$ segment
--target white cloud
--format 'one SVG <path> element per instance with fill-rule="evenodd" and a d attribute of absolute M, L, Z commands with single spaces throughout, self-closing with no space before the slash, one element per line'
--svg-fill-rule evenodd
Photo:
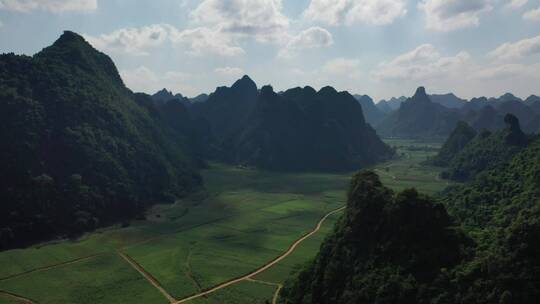
<path fill-rule="evenodd" d="M 139 28 L 130 28 L 120 29 L 108 34 L 104 34 L 97 36 L 85 35 L 85 38 L 96 48 L 104 51 L 119 52 L 127 53 L 133 55 L 140 56 L 149 55 L 148 50 L 154 48 L 163 44 L 168 38 L 171 27 L 172 26 L 156 24 Z"/>
<path fill-rule="evenodd" d="M 236 67 L 221 67 L 215 69 L 214 72 L 221 76 L 232 79 L 237 79 L 244 75 L 244 71 L 240 68 Z"/>
<path fill-rule="evenodd" d="M 121 70 L 120 74 L 126 85 L 128 87 L 135 91 L 142 91 L 151 94 L 163 88 L 166 88 L 176 93 L 180 93 L 184 95 L 193 95 L 198 94 L 197 90 L 187 83 L 192 80 L 193 75 L 186 73 L 175 71 L 169 71 L 162 73 L 157 73 L 150 69 L 144 66 L 142 66 L 132 69 Z"/>
<path fill-rule="evenodd" d="M 528 11 L 523 15 L 523 19 L 530 21 L 540 21 L 540 6 L 539 8 Z"/>
<path fill-rule="evenodd" d="M 331 46 L 334 42 L 331 33 L 324 29 L 320 27 L 310 27 L 296 35 L 291 37 L 289 41 L 281 51 L 279 52 L 278 56 L 283 57 L 290 57 L 294 55 L 299 50 L 319 48 Z"/>
<path fill-rule="evenodd" d="M 535 37 L 521 40 L 514 43 L 507 42 L 497 47 L 494 51 L 490 52 L 489 56 L 497 60 L 507 60 L 518 59 L 530 56 L 539 55 L 540 53 L 540 35 Z"/>
<path fill-rule="evenodd" d="M 210 54 L 224 56 L 236 56 L 244 53 L 244 50 L 233 41 L 230 36 L 220 34 L 220 31 L 202 27 L 180 31 L 172 25 L 164 24 L 156 24 L 137 28 L 132 28 L 120 29 L 108 34 L 103 34 L 98 36 L 86 35 L 84 36 L 92 45 L 98 49 L 109 52 L 120 53 L 138 56 L 144 56 L 149 55 L 149 50 L 162 46 L 165 42 L 170 42 L 174 45 L 185 48 L 185 53 L 198 56 Z"/>
<path fill-rule="evenodd" d="M 97 0 L 0 0 L 0 9 L 11 10 L 9 11 L 27 12 L 35 10 L 41 10 L 56 13 L 60 13 L 72 11 L 85 12 L 91 12 L 96 10 L 98 6 Z"/>
<path fill-rule="evenodd" d="M 228 34 L 243 37 L 253 37 L 260 42 L 282 42 L 284 38 L 287 38 L 287 31 L 289 27 L 289 20 L 282 12 L 282 0 L 204 0 L 191 14 L 192 20 L 199 25 L 212 28 L 220 31 L 220 35 L 224 35 Z"/>
<path fill-rule="evenodd" d="M 181 31 L 176 30 L 172 32 L 171 37 L 172 42 L 180 46 L 188 46 L 188 54 L 197 56 L 206 55 L 235 56 L 243 54 L 246 52 L 230 36 L 221 34 L 220 30 L 215 30 L 204 27 L 199 27 L 197 28 Z"/>
<path fill-rule="evenodd" d="M 520 64 L 504 64 L 502 65 L 487 67 L 479 70 L 472 76 L 484 80 L 489 80 L 500 79 L 500 80 L 512 78 L 521 75 L 528 70 L 527 66 Z"/>
<path fill-rule="evenodd" d="M 509 7 L 514 8 L 520 8 L 527 4 L 528 0 L 510 0 L 510 2 L 508 4 Z"/>
<path fill-rule="evenodd" d="M 383 25 L 390 24 L 399 17 L 403 16 L 407 13 L 406 6 L 406 0 L 312 0 L 304 13 L 304 17 L 310 20 L 320 22 L 334 26 L 344 24 L 350 25 L 354 23 L 363 23 L 373 25 Z"/>
<path fill-rule="evenodd" d="M 381 63 L 377 69 L 372 73 L 376 80 L 423 80 L 444 77 L 450 77 L 453 75 L 458 75 L 466 69 L 469 64 L 470 56 L 467 52 L 460 52 L 454 56 L 446 57 L 442 56 L 436 48 L 430 44 L 423 44 L 409 52 L 398 56 L 394 59 L 388 62 Z"/>
<path fill-rule="evenodd" d="M 492 10 L 493 8 L 491 4 L 492 0 L 423 0 L 418 4 L 418 8 L 424 12 L 426 16 L 426 27 L 431 30 L 439 31 L 443 31 L 443 32 L 478 26 L 480 22 L 480 15 L 485 12 Z"/>

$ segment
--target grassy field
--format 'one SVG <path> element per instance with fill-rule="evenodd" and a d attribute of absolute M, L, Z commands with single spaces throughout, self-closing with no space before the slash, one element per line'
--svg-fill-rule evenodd
<path fill-rule="evenodd" d="M 442 143 L 422 142 L 407 140 L 389 139 L 384 141 L 389 145 L 397 148 L 398 158 L 383 164 L 379 164 L 374 168 L 385 185 L 397 191 L 414 187 L 420 191 L 427 194 L 434 194 L 445 188 L 448 184 L 448 182 L 439 178 L 442 169 L 438 167 L 428 166 L 421 164 L 427 159 L 434 156 L 441 147 Z"/>
<path fill-rule="evenodd" d="M 0 252 L 0 290 L 28 298 L 41 303 L 167 303 L 167 299 L 124 260 L 118 256 L 117 251 L 127 254 L 157 280 L 164 289 L 177 300 L 248 273 L 280 255 L 297 239 L 311 230 L 323 215 L 343 205 L 351 173 L 339 174 L 304 173 L 299 174 L 266 172 L 211 163 L 211 168 L 203 172 L 207 191 L 171 205 L 158 205 L 148 212 L 146 220 L 134 221 L 127 227 L 113 227 L 92 233 L 80 239 L 46 244 L 25 249 Z M 300 245 L 294 253 L 272 268 L 256 276 L 257 282 L 245 281 L 190 303 L 263 303 L 272 299 L 276 286 L 264 283 L 282 283 L 295 268 L 314 257 L 320 244 L 340 215 L 336 214 L 328 218 L 318 233 Z M 438 170 L 419 164 L 437 151 L 439 144 L 392 140 L 388 144 L 396 146 L 400 158 L 375 167 L 385 184 L 397 190 L 414 186 L 427 193 L 434 193 L 445 187 L 446 182 L 437 179 Z M 0 303 L 15 303 L 12 299 L 0 295 Z"/>

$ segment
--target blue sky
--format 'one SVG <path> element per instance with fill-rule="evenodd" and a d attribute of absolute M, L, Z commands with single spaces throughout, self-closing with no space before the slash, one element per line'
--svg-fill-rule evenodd
<path fill-rule="evenodd" d="M 465 98 L 476 96 L 498 96 L 510 91 L 523 98 L 540 92 L 540 0 L 151 0 L 0 0 L 0 51 L 31 55 L 50 44 L 65 30 L 73 30 L 83 35 L 95 47 L 113 58 L 126 84 L 133 90 L 152 93 L 164 87 L 189 96 L 212 92 L 218 85 L 229 85 L 244 74 L 250 75 L 259 85 L 271 84 L 278 90 L 307 85 L 317 88 L 328 85 L 354 93 L 367 94 L 377 99 L 412 94 L 417 86 L 423 85 L 432 93 L 454 92 Z"/>

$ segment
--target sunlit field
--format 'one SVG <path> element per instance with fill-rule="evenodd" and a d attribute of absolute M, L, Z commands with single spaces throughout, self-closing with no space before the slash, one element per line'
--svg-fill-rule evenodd
<path fill-rule="evenodd" d="M 168 299 L 118 254 L 122 253 L 133 259 L 163 287 L 174 299 L 179 300 L 256 270 L 285 252 L 293 242 L 309 232 L 325 214 L 344 205 L 346 191 L 351 173 L 335 174 L 311 173 L 276 173 L 212 163 L 203 173 L 207 190 L 171 205 L 159 205 L 148 211 L 146 219 L 134 221 L 124 227 L 112 227 L 91 233 L 77 240 L 64 240 L 23 249 L 0 252 L 0 290 L 40 303 L 115 303 L 167 303 Z M 276 265 L 252 278 L 191 301 L 191 303 L 221 303 L 225 302 L 264 303 L 273 299 L 277 287 L 285 281 L 289 274 L 315 256 L 321 243 L 341 214 L 337 213 L 329 217 L 318 232 L 299 245 L 294 252 Z M 440 145 L 435 143 L 421 143 L 399 140 L 389 140 L 388 144 L 396 146 L 398 156 L 395 160 L 373 167 L 385 184 L 397 190 L 413 186 L 424 192 L 432 194 L 444 188 L 447 182 L 438 179 L 438 170 L 420 164 L 427 158 L 435 154 Z M 16 303 L 13 297 L 2 295 L 0 303 Z"/>

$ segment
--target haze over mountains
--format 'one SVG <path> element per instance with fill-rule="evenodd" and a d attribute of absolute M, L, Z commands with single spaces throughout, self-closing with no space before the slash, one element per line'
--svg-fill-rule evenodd
<path fill-rule="evenodd" d="M 540 102 L 538 96 L 532 95 L 524 101 L 509 93 L 497 98 L 474 98 L 469 101 L 461 99 L 450 93 L 441 95 L 428 95 L 424 89 L 416 92 L 414 96 L 403 101 L 393 100 L 395 110 L 388 111 L 388 102 L 383 101 L 376 105 L 380 112 L 366 111 L 366 119 L 372 123 L 381 136 L 390 137 L 415 138 L 428 137 L 447 137 L 459 120 L 465 121 L 478 131 L 485 129 L 495 131 L 504 128 L 504 116 L 511 113 L 519 119 L 524 131 L 530 133 L 538 132 L 540 128 Z"/>
<path fill-rule="evenodd" d="M 269 85 L 261 89 L 246 75 L 229 87 L 219 87 L 210 96 L 200 95 L 192 100 L 164 89 L 152 96 L 133 92 L 126 88 L 114 64 L 108 56 L 96 50 L 76 33 L 66 31 L 54 44 L 31 57 L 6 54 L 0 56 L 0 112 L 2 124 L 0 136 L 8 144 L 0 153 L 0 178 L 5 190 L 0 195 L 1 207 L 0 248 L 21 246 L 59 236 L 71 236 L 141 214 L 149 205 L 158 202 L 171 202 L 201 187 L 202 182 L 197 170 L 208 159 L 272 170 L 332 171 L 355 170 L 391 158 L 395 152 L 381 141 L 372 127 L 365 122 L 361 105 L 348 92 L 338 92 L 329 86 L 317 91 L 309 87 L 292 89 L 277 95 Z"/>
<path fill-rule="evenodd" d="M 331 304 L 373 303 L 442 304 L 465 303 L 533 304 L 539 300 L 540 286 L 540 134 L 540 98 L 532 95 L 524 101 L 509 93 L 497 98 L 476 98 L 468 102 L 452 94 L 430 95 L 420 86 L 411 98 L 403 97 L 375 104 L 369 96 L 340 92 L 329 86 L 317 90 L 306 85 L 276 93 L 271 85 L 259 86 L 247 75 L 206 95 L 188 98 L 164 89 L 153 95 L 132 92 L 125 85 L 111 59 L 88 44 L 80 35 L 67 30 L 58 40 L 33 56 L 0 54 L 0 138 L 5 145 L 0 151 L 0 183 L 0 250 L 13 249 L 59 238 L 75 238 L 86 232 L 118 223 L 128 229 L 130 219 L 144 218 L 144 211 L 156 203 L 172 203 L 183 208 L 181 199 L 191 194 L 212 196 L 198 170 L 222 161 L 231 172 L 245 171 L 284 176 L 299 171 L 298 180 L 316 171 L 316 177 L 299 201 L 306 205 L 314 195 L 324 203 L 320 210 L 327 210 L 329 196 L 341 203 L 338 191 L 321 191 L 321 172 L 355 172 L 347 195 L 346 212 L 323 243 L 315 259 L 299 268 L 284 285 L 280 303 Z M 425 160 L 428 179 L 459 181 L 431 198 L 412 188 L 396 192 L 384 185 L 376 173 L 384 169 L 394 182 L 402 182 L 389 172 L 400 155 L 380 138 L 447 139 L 436 157 Z M 238 230 L 235 224 L 210 236 L 215 241 L 237 246 L 229 231 L 254 238 L 253 230 Z M 277 207 L 271 221 L 283 220 L 282 214 L 273 200 L 283 194 L 269 187 L 257 191 L 275 193 L 263 208 Z M 218 205 L 215 212 L 234 207 L 235 193 L 222 200 L 207 199 L 205 203 Z M 398 187 L 415 185 L 412 162 L 405 165 L 409 179 Z M 250 211 L 258 223 L 259 200 L 249 197 Z M 308 213 L 301 206 L 286 220 L 296 228 L 297 215 Z M 275 234 L 268 239 L 285 244 L 289 237 Z M 199 213 L 207 213 L 207 206 L 193 200 Z M 170 224 L 167 219 L 151 229 L 159 230 Z M 191 205 L 177 219 L 190 218 Z M 197 244 L 199 234 L 181 244 Z M 197 295 L 204 296 L 203 288 L 195 282 Z M 264 247 L 270 258 L 277 250 Z M 164 242 L 177 238 L 176 229 Z M 142 242 L 162 238 L 152 234 Z M 211 230 L 220 218 L 199 225 L 211 224 Z M 372 172 L 372 165 L 388 161 Z M 242 249 L 247 255 L 258 249 Z M 33 272 L 22 267 L 22 274 Z M 38 256 L 38 247 L 30 249 Z"/>
<path fill-rule="evenodd" d="M 382 100 L 376 104 L 369 95 L 354 95 L 354 98 L 361 104 L 365 120 L 383 137 L 399 137 L 406 138 L 437 137 L 441 138 L 449 135 L 458 121 L 465 121 L 478 132 L 483 129 L 494 131 L 504 128 L 503 120 L 506 114 L 513 114 L 520 120 L 523 130 L 529 133 L 539 132 L 540 128 L 540 97 L 533 95 L 523 100 L 509 93 L 503 95 L 497 98 L 488 98 L 484 97 L 474 98 L 469 101 L 458 97 L 452 93 L 444 94 L 429 94 L 425 92 L 417 96 L 393 98 L 387 101 Z M 195 102 L 207 100 L 207 95 L 203 94 L 193 99 L 181 98 L 181 94 L 174 95 L 165 89 L 153 95 L 154 99 L 158 101 L 164 96 L 170 99 L 179 100 L 189 107 Z"/>

